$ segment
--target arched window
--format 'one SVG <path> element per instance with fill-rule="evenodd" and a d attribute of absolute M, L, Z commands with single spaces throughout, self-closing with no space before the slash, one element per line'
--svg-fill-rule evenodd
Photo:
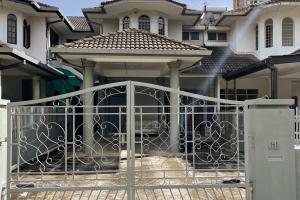
<path fill-rule="evenodd" d="M 165 35 L 165 21 L 163 17 L 159 17 L 158 22 L 158 30 L 159 28 L 158 33 L 161 35 Z"/>
<path fill-rule="evenodd" d="M 266 19 L 265 26 L 265 44 L 266 48 L 274 47 L 273 46 L 273 21 L 272 19 L 268 19 L 267 21 Z"/>
<path fill-rule="evenodd" d="M 13 14 L 9 14 L 7 18 L 7 42 L 11 44 L 17 44 L 17 17 L 14 15 Z"/>
<path fill-rule="evenodd" d="M 144 15 L 143 15 L 139 17 L 139 22 L 138 20 L 139 25 L 139 29 L 142 30 L 144 30 L 150 32 L 150 18 L 148 16 Z"/>
<path fill-rule="evenodd" d="M 259 48 L 259 29 L 258 25 L 256 25 L 255 30 L 255 40 L 256 44 L 255 42 L 256 50 L 260 49 Z"/>
<path fill-rule="evenodd" d="M 127 16 L 123 18 L 123 30 L 131 28 L 130 27 L 130 18 Z"/>
<path fill-rule="evenodd" d="M 294 44 L 294 23 L 292 19 L 290 18 L 285 18 L 284 20 L 283 18 L 282 25 L 282 46 L 293 46 Z"/>
<path fill-rule="evenodd" d="M 23 22 L 23 46 L 28 49 L 30 46 L 30 26 L 25 19 Z"/>

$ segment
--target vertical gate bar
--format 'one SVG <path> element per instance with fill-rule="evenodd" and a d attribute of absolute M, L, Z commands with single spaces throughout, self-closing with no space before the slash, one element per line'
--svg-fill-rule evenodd
<path fill-rule="evenodd" d="M 248 129 L 248 124 L 245 122 L 248 122 L 248 115 L 245 115 L 246 111 L 248 110 L 248 106 L 246 105 L 245 104 L 243 109 L 244 123 L 244 143 L 245 161 L 245 174 L 246 192 L 246 200 L 251 200 L 252 198 L 251 184 L 249 178 L 249 169 L 250 165 L 249 158 L 250 160 L 249 155 L 250 151 L 249 147 L 250 137 L 248 134 L 249 130 Z"/>
<path fill-rule="evenodd" d="M 75 138 L 76 136 L 75 131 L 76 133 L 76 129 L 75 125 L 76 127 L 75 119 L 76 121 L 75 115 L 75 111 L 76 107 L 74 105 L 72 108 L 73 114 L 72 112 L 73 116 L 73 124 L 72 133 L 73 139 L 72 143 L 73 143 L 72 145 L 73 151 L 72 155 L 73 159 L 72 157 L 73 162 L 72 160 L 73 170 L 73 180 L 75 180 L 75 155 L 76 157 L 75 150 L 76 147 L 75 142 L 76 142 Z"/>
<path fill-rule="evenodd" d="M 11 190 L 11 184 L 10 186 L 11 178 L 11 172 L 12 158 L 11 152 L 12 144 L 12 128 L 11 130 L 12 124 L 12 116 L 11 111 L 12 113 L 12 108 L 9 103 L 7 107 L 7 164 L 6 162 L 7 166 L 7 178 L 6 182 L 7 194 L 7 200 L 10 200 L 11 198 L 11 194 L 10 196 Z"/>
<path fill-rule="evenodd" d="M 64 135 L 65 139 L 64 137 L 65 145 L 65 152 L 64 150 L 65 158 L 65 182 L 67 178 L 67 148 L 68 142 L 67 138 L 68 134 L 67 135 L 68 127 L 68 112 L 69 100 L 67 99 L 66 98 L 65 114 L 65 131 Z"/>
<path fill-rule="evenodd" d="M 136 177 L 135 170 L 135 132 L 136 134 L 135 125 L 135 86 L 133 82 L 130 82 L 130 89 L 131 93 L 130 104 L 131 110 L 130 108 L 131 119 L 130 117 L 131 129 L 130 135 L 131 147 L 131 171 L 132 175 L 130 181 L 131 179 L 131 194 L 132 192 L 131 200 L 134 200 L 135 198 L 135 175 Z"/>
<path fill-rule="evenodd" d="M 19 109 L 16 109 L 15 111 L 16 121 L 17 126 L 16 130 L 17 136 L 17 146 L 18 144 L 17 149 L 17 179 L 19 182 L 20 178 L 20 153 L 21 155 L 20 150 L 20 140 L 21 124 L 20 120 L 21 112 Z M 19 114 L 18 111 L 18 110 L 19 110 Z"/>
<path fill-rule="evenodd" d="M 144 108 L 140 107 L 140 131 L 141 135 L 140 138 L 141 136 L 140 142 L 141 142 L 140 146 L 141 148 L 140 152 L 141 151 L 140 153 L 141 157 L 140 155 L 141 163 L 141 172 L 140 176 L 142 176 L 139 178 L 143 179 L 143 109 Z"/>
<path fill-rule="evenodd" d="M 184 121 L 185 125 L 185 143 L 184 141 L 185 147 L 185 156 L 186 162 L 185 160 L 186 168 L 185 166 L 186 170 L 186 180 L 187 182 L 188 172 L 188 151 L 187 153 L 188 149 L 187 147 L 188 143 L 188 139 L 187 130 L 188 129 L 187 124 L 187 107 L 185 104 L 184 109 L 185 115 L 184 113 L 185 123 Z M 180 113 L 180 109 L 179 107 L 179 111 Z"/>
<path fill-rule="evenodd" d="M 193 169 L 194 167 L 193 174 L 193 178 L 195 178 L 196 172 L 195 157 L 196 152 L 195 151 L 195 136 L 196 138 L 195 133 L 195 125 L 194 116 L 195 118 L 194 112 L 195 108 L 193 105 L 192 110 L 192 132 L 193 148 L 193 153 L 192 151 L 193 157 Z"/>
<path fill-rule="evenodd" d="M 127 150 L 127 198 L 128 200 L 132 200 L 133 195 L 132 192 L 132 179 L 131 152 L 131 134 L 132 130 L 131 125 L 131 114 L 132 110 L 131 105 L 132 91 L 131 87 L 131 82 L 127 82 L 126 87 L 126 110 L 127 114 L 126 127 Z"/>
<path fill-rule="evenodd" d="M 237 141 L 237 163 L 238 177 L 240 177 L 240 142 L 239 135 L 240 137 L 239 131 L 240 133 L 239 126 L 239 107 L 237 104 L 236 109 L 236 125 L 237 129 L 236 127 Z"/>

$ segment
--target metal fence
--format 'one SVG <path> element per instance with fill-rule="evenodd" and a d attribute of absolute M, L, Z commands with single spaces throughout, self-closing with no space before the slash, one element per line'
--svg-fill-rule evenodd
<path fill-rule="evenodd" d="M 151 199 L 245 199 L 246 190 L 250 190 L 246 177 L 243 125 L 243 106 L 240 102 L 217 99 L 193 94 L 156 85 L 134 82 L 123 82 L 100 86 L 61 96 L 27 102 L 13 103 L 8 106 L 9 121 L 8 156 L 8 198 L 17 199 Z"/>

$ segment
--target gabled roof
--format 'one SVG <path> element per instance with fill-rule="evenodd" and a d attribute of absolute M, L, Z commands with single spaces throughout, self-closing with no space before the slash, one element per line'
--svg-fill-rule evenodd
<path fill-rule="evenodd" d="M 89 49 L 126 50 L 206 50 L 199 46 L 189 44 L 185 43 L 157 34 L 135 29 L 128 29 L 123 31 L 109 33 L 97 36 L 87 38 L 70 43 L 66 43 L 62 45 L 57 46 L 58 48 Z"/>
<path fill-rule="evenodd" d="M 91 31 L 90 25 L 89 24 L 86 18 L 82 16 L 68 16 L 69 21 L 73 24 L 75 30 L 78 31 Z"/>
<path fill-rule="evenodd" d="M 274 3 L 287 2 L 291 2 L 295 3 L 296 2 L 300 3 L 300 0 L 266 0 L 268 1 L 260 2 L 255 4 L 249 5 L 249 6 L 237 9 L 226 12 L 225 11 L 216 23 L 216 25 L 220 24 L 226 17 L 239 16 L 246 16 L 255 8 L 260 6 L 274 4 Z"/>
<path fill-rule="evenodd" d="M 259 61 L 255 56 L 248 54 L 235 54 L 230 48 L 226 47 L 213 47 L 207 49 L 212 50 L 212 54 L 203 58 L 200 65 L 189 71 L 184 72 L 187 73 L 198 73 L 217 74 L 223 74 L 227 72 L 237 70 L 242 68 L 252 63 L 258 62 Z"/>

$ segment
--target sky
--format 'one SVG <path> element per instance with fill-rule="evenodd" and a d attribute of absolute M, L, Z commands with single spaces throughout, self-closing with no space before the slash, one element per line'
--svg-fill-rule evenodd
<path fill-rule="evenodd" d="M 66 16 L 75 16 L 82 15 L 81 8 L 98 6 L 100 4 L 101 0 L 40 0 L 38 1 L 43 2 L 54 6 L 59 7 Z M 184 3 L 188 5 L 188 8 L 195 9 L 202 9 L 205 2 L 206 3 L 208 4 L 208 6 L 217 7 L 226 7 L 230 9 L 232 6 L 232 0 L 178 0 L 176 1 Z"/>

